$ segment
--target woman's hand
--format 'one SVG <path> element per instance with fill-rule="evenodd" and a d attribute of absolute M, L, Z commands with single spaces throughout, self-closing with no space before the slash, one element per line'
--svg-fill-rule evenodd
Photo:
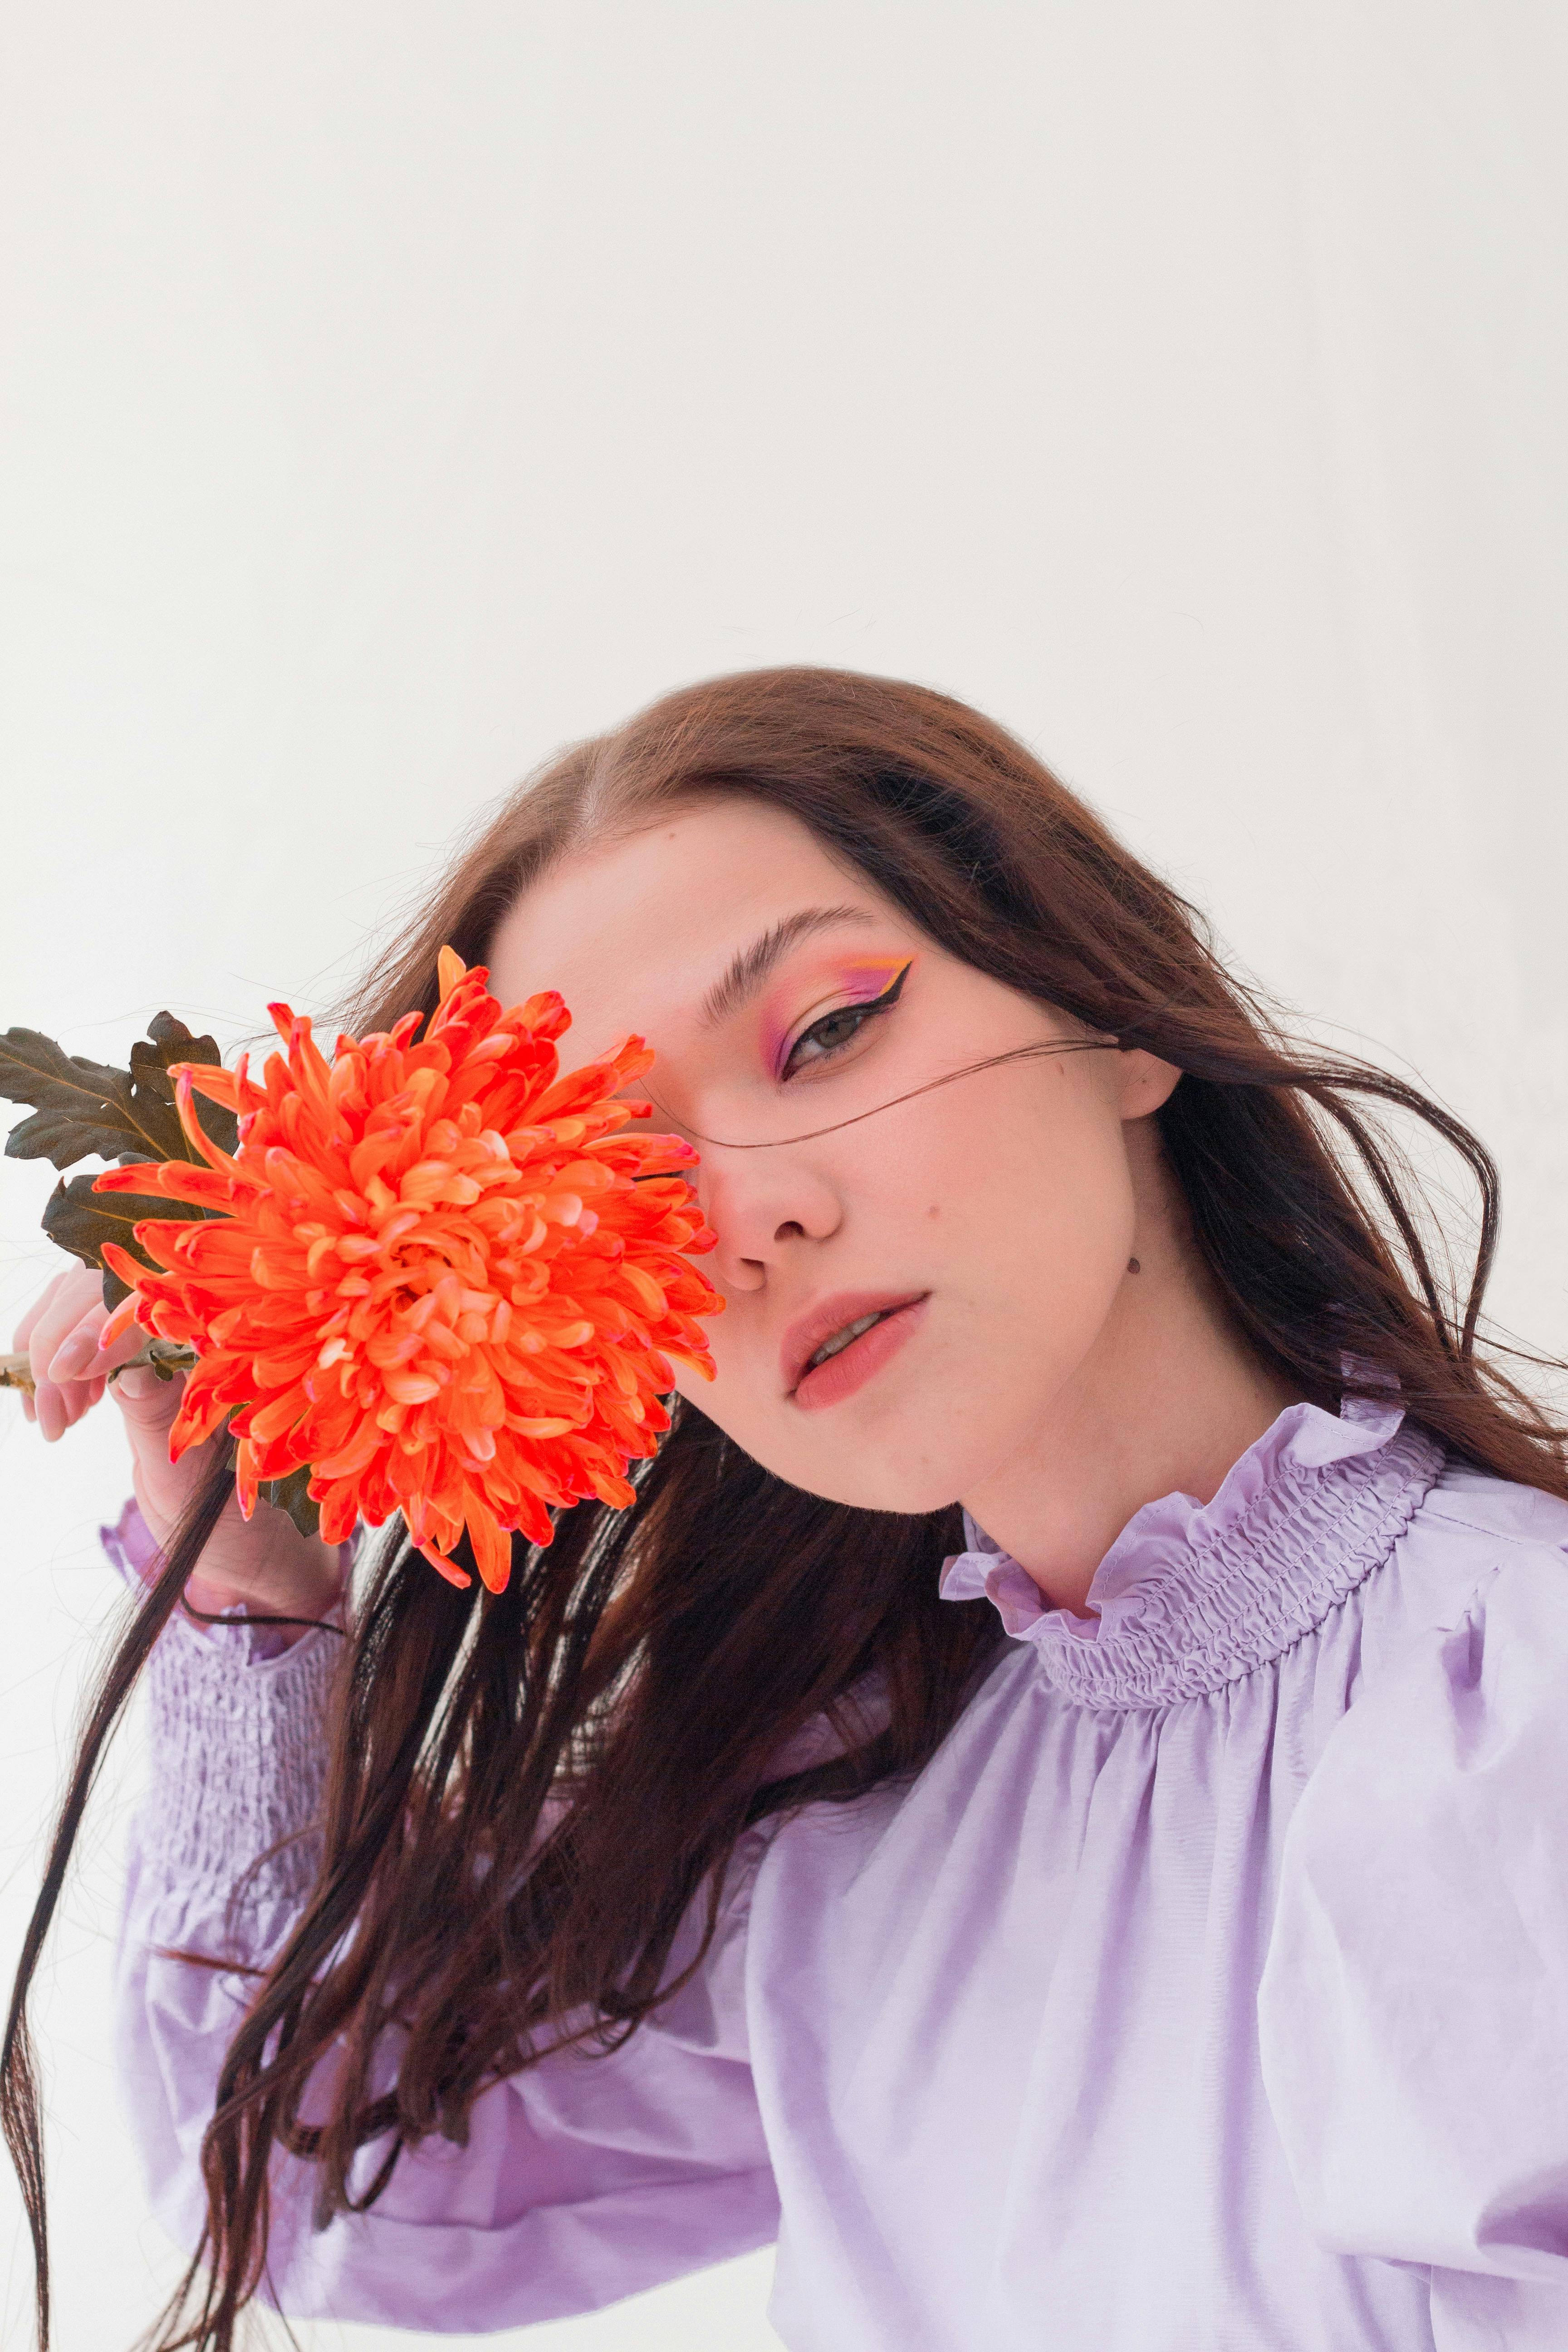
<path fill-rule="evenodd" d="M 164 1544 L 205 1475 L 216 1439 L 170 1460 L 169 1435 L 183 1393 L 183 1375 L 166 1381 L 142 1366 L 109 1381 L 110 1372 L 141 1351 L 147 1335 L 133 1326 L 104 1350 L 99 1338 L 109 1316 L 102 1303 L 102 1276 L 93 1269 L 74 1264 L 49 1285 L 18 1324 L 14 1345 L 30 1357 L 36 1391 L 23 1395 L 24 1411 L 53 1443 L 109 1392 L 114 1397 L 130 1444 L 133 1489 L 144 1520 L 157 1543 Z M 286 1513 L 259 1501 L 248 1523 L 232 1496 L 185 1591 L 192 1608 L 213 1614 L 237 1603 L 253 1613 L 321 1619 L 341 1593 L 342 1573 L 337 1550 L 301 1534 Z"/>

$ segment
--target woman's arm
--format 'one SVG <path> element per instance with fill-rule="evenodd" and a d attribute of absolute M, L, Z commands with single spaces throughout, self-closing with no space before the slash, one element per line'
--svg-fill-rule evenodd
<path fill-rule="evenodd" d="M 771 2241 L 777 2229 L 776 2197 L 747 2062 L 741 1976 L 749 1881 L 742 1874 L 702 1973 L 622 2050 L 605 2059 L 561 2053 L 479 2097 L 466 2147 L 434 2141 L 406 2155 L 376 2206 L 313 2232 L 310 2168 L 286 2158 L 277 2166 L 267 2299 L 294 2315 L 331 2315 L 438 2331 L 480 2331 L 580 2312 Z M 178 2242 L 195 2247 L 205 2211 L 198 2157 L 219 2068 L 256 1979 L 288 1933 L 311 1884 L 326 1755 L 326 1717 L 338 1645 L 331 1633 L 310 1632 L 281 1655 L 258 1656 L 258 1633 L 174 1622 L 149 1667 L 153 1772 L 134 1834 L 119 1967 L 119 2036 L 131 2106 L 157 2213 Z"/>
<path fill-rule="evenodd" d="M 1568 2342 L 1568 1507 L 1533 1491 L 1468 1473 L 1447 1479 L 1406 1544 L 1410 1583 L 1433 1595 L 1434 1620 L 1367 1688 L 1331 1733 L 1287 1833 L 1274 1934 L 1258 1998 L 1261 2048 L 1268 2096 L 1309 2226 L 1330 2250 L 1431 2267 L 1434 2334 L 1441 2346 L 1550 2352 Z"/>
<path fill-rule="evenodd" d="M 738 1872 L 720 1935 L 700 1973 L 618 2053 L 595 2060 L 563 2053 L 480 2096 L 465 2146 L 433 2142 L 405 2155 L 375 2207 L 313 2231 L 310 2168 L 285 2157 L 276 2166 L 265 2299 L 297 2315 L 337 2315 L 437 2332 L 489 2329 L 583 2311 L 772 2240 L 777 2202 L 747 2061 L 741 1978 L 749 1882 Z M 199 2159 L 220 2068 L 258 1978 L 289 1935 L 313 1884 L 328 1753 L 328 1706 L 342 1643 L 331 1631 L 199 1624 L 176 1616 L 149 1663 L 151 1779 L 132 1834 L 118 1971 L 119 2040 L 131 2111 L 155 2208 L 178 2243 L 195 2248 L 206 2209 Z M 197 1610 L 328 1619 L 342 1591 L 341 1559 L 263 1505 L 247 1523 L 230 1504 L 186 1592 Z M 89 1269 L 71 1268 L 48 1287 L 17 1330 L 38 1384 L 27 1409 L 52 1441 L 103 1399 L 108 1372 L 141 1345 L 136 1331 L 103 1352 L 101 1283 Z M 129 1577 L 149 1570 L 204 1473 L 204 1448 L 170 1464 L 167 1441 L 181 1386 L 133 1372 L 110 1385 L 130 1443 L 136 1500 L 108 1541 Z"/>

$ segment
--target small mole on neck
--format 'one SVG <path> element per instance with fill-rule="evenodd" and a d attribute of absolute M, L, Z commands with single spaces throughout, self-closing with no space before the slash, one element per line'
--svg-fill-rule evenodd
<path fill-rule="evenodd" d="M 1136 1275 L 1141 1271 L 1141 1265 L 1138 1257 L 1134 1256 L 1129 1259 L 1127 1266 L 1128 1273 Z"/>

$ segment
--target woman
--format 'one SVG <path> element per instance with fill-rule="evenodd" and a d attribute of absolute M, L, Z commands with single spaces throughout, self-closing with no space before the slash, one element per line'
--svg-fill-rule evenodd
<path fill-rule="evenodd" d="M 206 2263 L 162 2341 L 226 2348 L 244 2300 L 433 2330 L 496 2328 L 582 2310 L 782 2234 L 773 2324 L 808 2352 L 1152 2352 L 1235 2345 L 1320 2352 L 1568 2343 L 1568 1867 L 1560 1846 L 1568 1755 L 1568 1478 L 1559 1433 L 1474 1342 L 1496 1207 L 1489 1161 L 1462 1127 L 1395 1079 L 1292 1045 L 1215 959 L 1192 912 L 1003 730 L 935 693 L 840 673 L 785 670 L 694 688 L 557 761 L 477 842 L 357 1010 L 361 1029 L 433 1002 L 438 947 L 489 964 L 502 1001 L 558 986 L 584 1062 L 636 1028 L 655 1046 L 655 1121 L 696 1143 L 723 1314 L 632 1513 L 580 1506 L 497 1598 L 458 1593 L 394 1540 L 349 1604 L 339 1561 L 276 1513 L 237 1519 L 223 1467 L 166 1461 L 174 1391 L 137 1372 L 118 1383 L 137 1494 L 110 1547 L 130 1570 L 183 1580 L 195 1610 L 294 1622 L 169 1626 L 151 1657 L 156 1761 L 132 1868 L 121 1977 L 130 2090 L 161 2210 Z M 1461 1151 L 1484 1191 L 1478 1281 L 1462 1312 L 1440 1294 L 1411 1182 L 1356 1099 L 1410 1110 Z M 52 1438 L 99 1399 L 109 1367 L 92 1277 L 68 1274 L 29 1318 L 38 1421 Z"/>

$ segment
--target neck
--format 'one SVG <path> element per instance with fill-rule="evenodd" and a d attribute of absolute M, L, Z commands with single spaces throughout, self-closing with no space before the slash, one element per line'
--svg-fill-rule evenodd
<path fill-rule="evenodd" d="M 1049 1603 L 1081 1614 L 1096 1569 L 1119 1534 L 1142 1506 L 1177 1490 L 1207 1503 L 1238 1458 L 1300 1394 L 1253 1353 L 1232 1324 L 1186 1230 L 1186 1221 L 1163 1167 L 1152 1162 L 1139 1172 L 1134 1259 L 1095 1346 L 1066 1388 L 1047 1402 L 1029 1445 L 995 1469 L 964 1502 L 973 1519 L 1025 1569 Z"/>

